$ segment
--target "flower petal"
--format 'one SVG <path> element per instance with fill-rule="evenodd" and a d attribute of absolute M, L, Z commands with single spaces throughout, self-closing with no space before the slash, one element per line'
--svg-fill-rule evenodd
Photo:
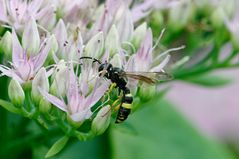
<path fill-rule="evenodd" d="M 153 40 L 152 33 L 151 29 L 148 29 L 148 30 L 143 41 L 142 40 L 141 46 L 138 52 L 138 56 L 139 55 L 141 59 L 148 61 L 149 60 L 153 60 L 151 59 L 152 57 L 152 46 Z"/>
<path fill-rule="evenodd" d="M 39 90 L 43 97 L 45 98 L 51 103 L 63 111 L 68 112 L 67 109 L 67 107 L 63 101 L 56 97 L 50 94 L 46 91 L 40 88 L 39 89 Z"/>
<path fill-rule="evenodd" d="M 63 45 L 67 39 L 67 31 L 63 20 L 61 19 L 60 19 L 55 28 L 54 33 L 57 40 L 58 40 L 59 46 L 61 49 L 63 46 Z"/>
<path fill-rule="evenodd" d="M 119 53 L 116 53 L 113 57 L 110 62 L 114 67 L 122 68 L 122 59 Z"/>
<path fill-rule="evenodd" d="M 30 60 L 26 61 L 28 60 L 24 60 L 19 67 L 14 67 L 16 73 L 25 81 L 27 81 L 34 77 L 35 72 L 34 71 L 34 65 L 32 61 Z"/>
<path fill-rule="evenodd" d="M 113 25 L 110 30 L 106 38 L 105 45 L 105 49 L 106 47 L 109 51 L 111 58 L 115 53 L 119 52 L 120 47 L 119 36 L 118 31 L 115 25 Z"/>
<path fill-rule="evenodd" d="M 89 119 L 91 117 L 92 113 L 92 112 L 87 109 L 88 110 L 83 110 L 79 112 L 75 113 L 71 115 L 70 116 L 73 121 L 78 122 L 84 121 L 85 119 Z"/>
<path fill-rule="evenodd" d="M 39 24 L 49 30 L 50 30 L 55 26 L 56 20 L 56 14 L 54 12 L 54 7 L 52 6 L 47 6 L 45 7 L 39 11 L 35 17 L 38 21 Z"/>
<path fill-rule="evenodd" d="M 28 22 L 24 30 L 22 40 L 22 44 L 24 49 L 27 50 L 27 53 L 29 57 L 32 56 L 36 55 L 38 53 L 40 45 L 40 38 L 35 19 L 34 20 L 31 16 L 29 23 Z"/>
<path fill-rule="evenodd" d="M 119 37 L 121 42 L 129 41 L 130 40 L 133 33 L 133 28 L 134 30 L 132 18 L 130 13 L 129 10 L 125 9 L 123 14 L 119 19 L 119 21 L 117 25 L 117 29 L 119 33 L 120 36 Z"/>
<path fill-rule="evenodd" d="M 68 105 L 70 105 L 70 108 L 72 112 L 76 112 L 77 108 L 78 109 L 80 97 L 79 94 L 78 83 L 77 78 L 73 71 L 73 68 L 72 68 L 69 73 L 69 83 L 67 95 Z"/>
<path fill-rule="evenodd" d="M 69 79 L 68 72 L 69 72 L 65 62 L 63 60 L 58 63 L 57 62 L 55 69 L 54 67 L 54 71 L 52 77 L 54 79 L 51 85 L 51 89 L 50 89 L 51 91 L 50 92 L 55 95 L 59 97 L 63 97 L 66 96 L 67 92 L 67 88 L 69 80 L 67 79 Z"/>
<path fill-rule="evenodd" d="M 125 68 L 126 71 L 131 72 L 135 71 L 135 55 L 131 55 L 133 56 L 130 56 L 129 60 L 128 60 L 126 65 Z"/>
<path fill-rule="evenodd" d="M 48 79 L 46 74 L 46 70 L 44 67 L 40 69 L 34 78 L 32 82 L 32 92 L 31 90 L 32 97 L 35 101 L 39 102 L 41 98 L 41 96 L 38 88 L 42 88 L 40 89 L 47 91 L 48 93 L 49 89 L 49 84 Z"/>
<path fill-rule="evenodd" d="M 85 105 L 85 107 L 89 107 L 90 108 L 96 104 L 96 102 L 100 101 L 99 100 L 105 93 L 108 89 L 110 84 L 111 83 L 107 81 L 103 81 L 103 85 L 102 83 L 100 87 L 97 87 L 98 84 L 96 82 L 96 86 L 94 87 L 96 87 L 90 95 L 88 96 L 87 97 Z M 99 82 L 99 80 L 103 80 L 101 79 L 96 80 Z"/>
<path fill-rule="evenodd" d="M 136 28 L 133 33 L 132 38 L 132 42 L 137 49 L 140 45 L 143 39 L 144 38 L 147 31 L 147 23 L 145 22 L 143 23 Z"/>
<path fill-rule="evenodd" d="M 12 51 L 12 61 L 14 66 L 17 67 L 18 67 L 23 60 L 25 55 L 24 51 L 17 37 L 15 30 L 13 28 L 12 33 L 12 48 L 13 46 Z"/>
<path fill-rule="evenodd" d="M 159 72 L 166 66 L 170 59 L 170 55 L 167 55 L 165 59 L 157 66 L 151 69 L 150 71 L 155 72 Z"/>
<path fill-rule="evenodd" d="M 33 0 L 29 3 L 28 8 L 29 13 L 36 13 L 40 8 L 42 4 L 43 0 Z"/>
<path fill-rule="evenodd" d="M 103 32 L 99 32 L 99 33 L 92 37 L 86 45 L 85 48 L 85 53 L 84 51 L 83 56 L 88 56 L 97 58 L 101 57 L 101 56 L 103 52 L 104 45 L 104 41 Z"/>
<path fill-rule="evenodd" d="M 132 17 L 134 22 L 136 22 L 148 15 L 151 11 L 151 9 L 154 4 L 154 1 L 156 0 L 146 0 L 148 1 L 143 1 L 145 2 L 141 3 L 133 8 L 132 11 Z"/>
<path fill-rule="evenodd" d="M 20 83 L 23 83 L 23 80 L 15 73 L 10 69 L 9 68 L 5 68 L 7 67 L 3 65 L 0 65 L 0 70 L 2 73 L 2 75 L 5 75 L 12 78 L 16 80 Z"/>
<path fill-rule="evenodd" d="M 42 68 L 42 66 L 44 63 L 47 57 L 49 52 L 50 52 L 52 45 L 51 47 L 52 42 L 51 38 L 46 40 L 47 41 L 43 43 L 42 49 L 38 55 L 32 58 L 32 59 L 34 63 L 34 71 L 38 71 L 41 66 Z"/>
<path fill-rule="evenodd" d="M 118 8 L 122 5 L 123 2 L 120 0 L 107 0 L 105 6 L 106 4 L 106 8 L 111 15 L 113 15 L 117 12 Z"/>
<path fill-rule="evenodd" d="M 0 3 L 0 21 L 7 22 L 8 22 L 6 9 L 6 5 L 5 0 L 1 0 Z"/>

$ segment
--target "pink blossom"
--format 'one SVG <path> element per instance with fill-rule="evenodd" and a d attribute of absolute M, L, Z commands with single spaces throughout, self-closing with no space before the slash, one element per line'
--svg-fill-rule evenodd
<path fill-rule="evenodd" d="M 109 86 L 109 82 L 106 81 L 102 79 L 97 79 L 97 81 L 94 86 L 93 90 L 91 91 L 88 89 L 84 89 L 83 86 L 89 86 L 87 81 L 82 79 L 80 83 L 77 77 L 73 71 L 72 69 L 69 71 L 67 71 L 68 75 L 68 82 L 64 83 L 67 85 L 67 89 L 66 94 L 67 102 L 60 98 L 50 94 L 45 91 L 41 89 L 40 90 L 40 91 L 45 98 L 54 105 L 63 111 L 67 113 L 72 120 L 76 122 L 81 122 L 85 120 L 90 118 L 92 114 L 91 108 L 96 104 L 105 93 L 107 90 Z M 88 80 L 89 76 L 85 78 Z"/>
<path fill-rule="evenodd" d="M 28 82 L 28 81 L 32 80 L 37 72 L 43 65 L 51 48 L 51 43 L 49 38 L 45 39 L 40 43 L 40 39 L 37 27 L 35 22 L 33 18 L 31 20 L 28 27 L 26 27 L 24 31 L 27 34 L 24 34 L 22 40 L 23 38 L 22 43 L 25 44 L 25 47 L 22 46 L 19 41 L 15 31 L 13 28 L 12 33 L 12 61 L 11 63 L 12 67 L 10 68 L 6 66 L 2 65 L 0 65 L 0 70 L 2 74 L 10 77 L 16 80 L 20 83 Z"/>
<path fill-rule="evenodd" d="M 23 30 L 23 28 L 28 22 L 30 18 L 31 17 L 32 17 L 37 20 L 40 25 L 47 29 L 51 29 L 54 25 L 56 19 L 54 11 L 53 6 L 49 4 L 48 5 L 43 2 L 43 0 L 34 0 L 30 1 L 16 0 L 0 0 L 0 22 L 2 22 L 12 26 L 13 27 L 17 30 Z"/>

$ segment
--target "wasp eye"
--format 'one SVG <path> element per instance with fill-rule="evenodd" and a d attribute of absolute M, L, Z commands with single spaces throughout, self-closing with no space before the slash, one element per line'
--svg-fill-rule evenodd
<path fill-rule="evenodd" d="M 99 72 L 103 71 L 104 67 L 104 64 L 101 64 L 98 69 L 98 73 Z"/>

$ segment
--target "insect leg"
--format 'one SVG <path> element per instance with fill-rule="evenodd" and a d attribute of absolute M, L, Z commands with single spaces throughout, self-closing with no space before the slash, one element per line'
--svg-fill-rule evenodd
<path fill-rule="evenodd" d="M 112 83 L 109 89 L 109 93 L 110 92 L 118 85 L 116 83 Z"/>
<path fill-rule="evenodd" d="M 106 114 L 108 114 L 111 110 L 114 109 L 114 111 L 117 111 L 120 108 L 121 103 L 117 105 L 116 105 L 121 100 L 121 97 L 116 100 L 112 103 L 111 108 L 109 111 L 107 111 L 102 117 L 104 117 Z M 115 106 L 116 105 L 116 106 Z"/>

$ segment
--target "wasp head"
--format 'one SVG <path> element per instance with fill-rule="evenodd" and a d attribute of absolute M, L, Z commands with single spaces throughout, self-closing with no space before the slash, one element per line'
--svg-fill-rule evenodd
<path fill-rule="evenodd" d="M 106 62 L 101 64 L 100 65 L 98 69 L 99 75 L 100 77 L 103 73 L 105 77 L 108 78 L 109 78 L 109 74 L 111 71 L 113 67 L 112 64 Z"/>

